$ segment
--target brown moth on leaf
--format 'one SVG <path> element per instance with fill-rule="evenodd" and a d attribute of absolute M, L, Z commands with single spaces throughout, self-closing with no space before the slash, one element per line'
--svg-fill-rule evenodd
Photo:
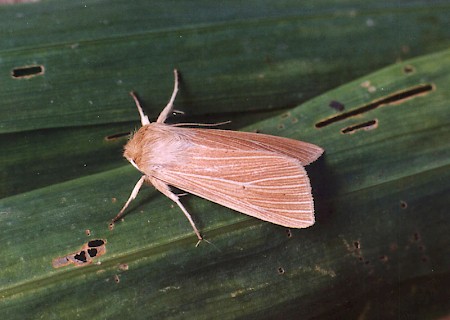
<path fill-rule="evenodd" d="M 142 126 L 131 138 L 125 146 L 124 157 L 143 174 L 135 186 L 128 200 L 113 221 L 117 221 L 131 202 L 137 195 L 144 182 L 150 183 L 158 190 L 177 204 L 186 216 L 200 241 L 202 237 L 190 215 L 180 201 L 178 196 L 171 191 L 170 186 L 174 187 L 259 219 L 291 228 L 305 228 L 314 224 L 314 208 L 309 179 L 304 167 L 317 159 L 323 153 L 323 149 L 313 144 L 286 138 L 256 133 L 211 129 L 189 128 L 174 124 L 165 124 L 165 120 L 173 110 L 173 105 L 178 89 L 178 72 L 174 69 L 175 79 L 174 89 L 170 100 L 155 122 L 151 123 L 144 113 L 136 96 L 131 93 L 139 111 Z"/>

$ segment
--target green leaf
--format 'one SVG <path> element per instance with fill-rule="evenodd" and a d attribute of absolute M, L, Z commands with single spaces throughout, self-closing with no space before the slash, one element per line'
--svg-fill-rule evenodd
<path fill-rule="evenodd" d="M 181 91 L 175 104 L 187 114 L 180 121 L 211 123 L 232 120 L 231 128 L 237 129 L 295 106 L 330 89 L 396 61 L 448 48 L 450 36 L 448 25 L 448 2 L 426 1 L 383 3 L 374 0 L 362 2 L 354 0 L 339 5 L 326 1 L 266 1 L 256 0 L 213 5 L 208 1 L 129 1 L 49 1 L 13 6 L 0 6 L 0 98 L 0 144 L 6 157 L 1 161 L 0 197 L 8 196 L 125 165 L 120 155 L 124 141 L 105 141 L 105 137 L 131 131 L 138 125 L 138 116 L 128 92 L 134 90 L 138 93 L 150 118 L 155 118 L 167 102 L 173 83 L 172 69 L 176 67 L 181 71 Z M 11 77 L 14 70 L 30 66 L 42 66 L 44 73 L 27 79 Z"/>
<path fill-rule="evenodd" d="M 0 309 L 5 319 L 44 318 L 264 318 L 395 318 L 410 314 L 420 318 L 437 318 L 448 314 L 449 258 L 444 249 L 450 245 L 447 234 L 450 148 L 449 97 L 450 50 L 436 51 L 448 47 L 448 4 L 444 2 L 404 2 L 392 4 L 351 2 L 333 8 L 329 2 L 253 2 L 218 5 L 200 1 L 193 7 L 192 2 L 48 1 L 0 8 L 0 81 L 6 90 L 1 91 L 0 124 L 1 164 L 0 237 Z M 176 107 L 192 114 L 190 119 L 212 122 L 229 117 L 251 125 L 244 128 L 316 143 L 327 151 L 317 162 L 307 167 L 315 196 L 316 224 L 308 229 L 290 230 L 240 214 L 191 195 L 182 199 L 208 241 L 195 248 L 196 238 L 186 218 L 172 202 L 151 188 L 144 188 L 130 207 L 124 220 L 109 231 L 108 222 L 120 209 L 140 175 L 119 156 L 126 139 L 106 140 L 106 136 L 134 130 L 138 116 L 127 91 L 134 89 L 140 94 L 147 113 L 155 118 L 171 93 L 173 66 L 180 68 L 183 77 Z M 95 257 L 92 265 L 54 267 L 51 262 L 81 250 L 81 246 L 94 239 L 106 239 L 106 253 Z M 45 67 L 44 75 L 15 80 L 10 73 L 15 67 L 37 64 Z M 436 52 L 390 66 L 371 74 L 367 74 L 398 59 Z M 275 117 L 271 111 L 295 105 L 313 96 L 317 97 Z M 360 78 L 330 91 L 325 91 L 365 74 Z"/>
<path fill-rule="evenodd" d="M 211 244 L 205 242 L 195 249 L 195 236 L 179 209 L 155 191 L 144 190 L 130 208 L 128 216 L 110 232 L 106 223 L 120 207 L 138 176 L 136 170 L 128 166 L 7 198 L 1 201 L 2 249 L 2 295 L 4 313 L 11 319 L 17 314 L 44 317 L 61 314 L 67 317 L 94 315 L 99 318 L 150 315 L 160 318 L 171 317 L 201 318 L 266 317 L 330 317 L 337 312 L 345 318 L 366 312 L 374 316 L 385 317 L 410 310 L 418 299 L 427 301 L 419 310 L 423 316 L 438 315 L 447 310 L 443 300 L 433 299 L 445 295 L 449 282 L 448 272 L 449 258 L 440 249 L 447 247 L 447 210 L 450 175 L 448 90 L 450 65 L 450 50 L 390 67 L 327 93 L 281 116 L 259 123 L 253 127 L 262 131 L 318 143 L 327 151 L 319 161 L 308 168 L 316 195 L 317 223 L 307 230 L 290 230 L 248 217 L 198 198 L 188 197 L 183 199 Z M 84 267 L 52 268 L 52 260 L 76 251 L 89 239 L 106 239 L 107 253 L 94 264 Z M 338 113 L 328 105 L 332 99 L 343 104 L 348 116 L 365 106 L 390 98 L 390 103 L 317 129 L 317 123 Z M 341 133 L 342 128 L 363 122 L 375 118 L 378 124 L 370 130 L 360 130 L 350 134 Z M 405 98 L 405 92 L 427 83 L 431 86 L 429 91 Z M 394 101 L 399 92 L 403 92 L 402 99 Z M 89 228 L 90 238 L 84 233 Z M 382 302 L 383 310 L 376 308 Z"/>

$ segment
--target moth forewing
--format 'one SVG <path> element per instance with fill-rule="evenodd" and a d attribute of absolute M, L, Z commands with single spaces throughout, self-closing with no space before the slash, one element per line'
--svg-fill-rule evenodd
<path fill-rule="evenodd" d="M 322 148 L 309 143 L 275 136 L 244 132 L 209 129 L 188 128 L 164 124 L 173 107 L 173 103 L 178 89 L 177 71 L 174 69 L 175 79 L 174 90 L 169 102 L 155 122 L 151 124 L 143 112 L 136 95 L 132 94 L 137 106 L 143 126 L 135 133 L 125 147 L 124 155 L 143 175 L 134 188 L 128 200 L 113 222 L 120 218 L 129 204 L 136 196 L 145 180 L 177 204 L 190 222 L 199 240 L 202 238 L 190 215 L 170 188 L 172 186 L 238 211 L 266 221 L 292 228 L 305 228 L 314 224 L 314 208 L 309 179 L 303 166 L 315 161 L 323 152 Z"/>
<path fill-rule="evenodd" d="M 193 144 L 184 151 L 185 164 L 175 163 L 162 167 L 154 174 L 156 178 L 180 189 L 246 214 L 277 224 L 293 228 L 304 228 L 314 224 L 314 213 L 313 202 L 309 180 L 305 170 L 298 160 L 274 152 L 218 149 L 210 148 Z"/>
<path fill-rule="evenodd" d="M 218 148 L 231 149 L 275 152 L 296 159 L 304 166 L 314 162 L 323 153 L 323 149 L 313 144 L 288 138 L 259 133 L 226 130 L 189 128 L 193 136 L 195 132 L 195 140 L 197 144 L 201 144 Z"/>

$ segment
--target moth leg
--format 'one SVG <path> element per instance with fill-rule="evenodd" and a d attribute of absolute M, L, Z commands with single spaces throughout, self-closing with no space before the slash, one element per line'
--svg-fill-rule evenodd
<path fill-rule="evenodd" d="M 174 69 L 174 87 L 172 95 L 168 103 L 158 117 L 156 122 L 159 123 L 164 123 L 167 118 L 172 110 L 174 101 L 178 91 L 178 73 L 177 69 Z"/>
<path fill-rule="evenodd" d="M 113 223 L 117 221 L 123 214 L 126 209 L 131 202 L 131 201 L 135 199 L 147 176 L 143 175 L 136 184 L 129 198 L 123 207 L 120 211 L 112 221 Z"/>
<path fill-rule="evenodd" d="M 155 187 L 158 190 L 166 196 L 177 204 L 186 216 L 199 240 L 197 244 L 203 239 L 193 221 L 191 216 L 179 200 L 179 197 L 173 193 L 170 189 L 168 185 L 163 182 L 162 181 L 152 177 L 147 177 L 149 182 L 151 182 Z"/>

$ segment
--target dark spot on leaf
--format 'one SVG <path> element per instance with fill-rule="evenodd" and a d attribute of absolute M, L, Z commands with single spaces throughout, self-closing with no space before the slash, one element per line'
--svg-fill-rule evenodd
<path fill-rule="evenodd" d="M 341 103 L 337 101 L 333 100 L 331 102 L 330 100 L 329 107 L 330 107 L 340 112 L 342 112 L 345 108 L 344 104 Z"/>
<path fill-rule="evenodd" d="M 356 249 L 360 249 L 361 247 L 360 242 L 358 241 L 356 241 L 354 242 L 354 246 Z"/>
<path fill-rule="evenodd" d="M 410 74 L 414 72 L 415 72 L 415 68 L 411 65 L 407 65 L 405 66 L 404 66 L 403 70 L 405 74 Z"/>
<path fill-rule="evenodd" d="M 284 268 L 280 267 L 279 266 L 278 270 L 277 270 L 280 275 L 285 273 L 285 272 Z"/>

